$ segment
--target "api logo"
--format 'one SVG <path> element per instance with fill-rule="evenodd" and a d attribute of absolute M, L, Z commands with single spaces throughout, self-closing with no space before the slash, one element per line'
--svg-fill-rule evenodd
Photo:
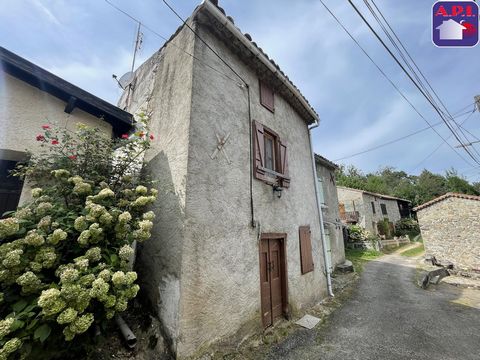
<path fill-rule="evenodd" d="M 433 6 L 432 37 L 433 43 L 439 47 L 473 47 L 478 43 L 479 37 L 479 7 L 474 1 L 438 1 Z"/>

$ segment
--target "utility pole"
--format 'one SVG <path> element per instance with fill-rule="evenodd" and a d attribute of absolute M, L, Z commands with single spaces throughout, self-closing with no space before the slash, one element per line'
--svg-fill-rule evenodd
<path fill-rule="evenodd" d="M 478 95 L 474 97 L 475 104 L 477 111 L 480 111 L 480 95 Z"/>

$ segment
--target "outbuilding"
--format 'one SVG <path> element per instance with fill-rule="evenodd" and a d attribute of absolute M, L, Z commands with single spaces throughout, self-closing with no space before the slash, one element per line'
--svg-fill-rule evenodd
<path fill-rule="evenodd" d="M 455 267 L 463 269 L 480 269 L 480 196 L 476 196 L 456 193 L 447 193 L 415 208 L 417 215 L 427 255 L 432 255 L 440 260 L 452 262 Z"/>

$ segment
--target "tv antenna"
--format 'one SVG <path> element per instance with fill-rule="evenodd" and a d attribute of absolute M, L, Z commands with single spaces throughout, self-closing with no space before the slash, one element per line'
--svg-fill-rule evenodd
<path fill-rule="evenodd" d="M 129 91 L 133 88 L 134 72 L 135 63 L 137 54 L 141 47 L 143 43 L 143 34 L 141 31 L 141 22 L 137 21 L 138 25 L 136 36 L 135 44 L 132 62 L 131 70 L 123 75 L 118 79 L 117 75 L 113 74 L 112 77 L 117 83 L 122 90 L 129 89 Z"/>

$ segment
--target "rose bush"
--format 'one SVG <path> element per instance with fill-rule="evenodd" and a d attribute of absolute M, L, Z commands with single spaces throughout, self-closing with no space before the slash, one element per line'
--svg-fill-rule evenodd
<path fill-rule="evenodd" d="M 142 156 L 154 138 L 144 127 L 136 133 L 113 140 L 98 129 L 80 125 L 75 133 L 64 130 L 56 130 L 49 125 L 44 125 L 41 133 L 36 136 L 43 149 L 39 155 L 31 155 L 28 161 L 17 168 L 15 175 L 24 176 L 33 187 L 31 191 L 33 201 L 0 220 L 0 360 L 17 357 L 44 358 L 56 356 L 90 337 L 85 334 L 95 324 L 102 328 L 116 313 L 125 311 L 139 290 L 136 273 L 130 270 L 129 262 L 134 253 L 132 243 L 146 241 L 150 236 L 155 214 L 145 209 L 156 200 L 157 190 L 146 187 L 152 185 L 141 176 Z"/>

